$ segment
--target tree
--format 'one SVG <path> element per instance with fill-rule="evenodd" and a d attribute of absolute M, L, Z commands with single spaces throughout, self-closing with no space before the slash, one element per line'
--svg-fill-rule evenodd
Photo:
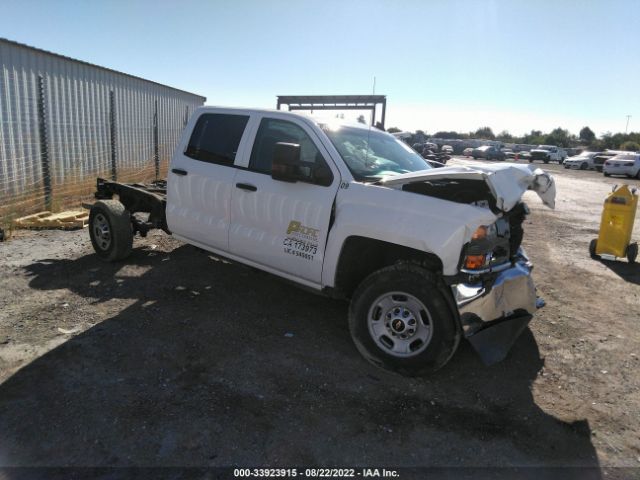
<path fill-rule="evenodd" d="M 437 138 L 448 139 L 459 139 L 463 138 L 463 135 L 459 134 L 458 132 L 452 131 L 439 131 L 434 134 L 433 137 Z"/>
<path fill-rule="evenodd" d="M 579 135 L 580 140 L 584 143 L 585 143 L 589 145 L 594 142 L 596 136 L 595 134 L 587 125 L 580 130 Z"/>
<path fill-rule="evenodd" d="M 620 149 L 622 150 L 629 151 L 640 151 L 640 146 L 638 143 L 631 141 L 625 141 L 620 145 Z"/>
<path fill-rule="evenodd" d="M 544 143 L 557 146 L 564 147 L 569 147 L 571 143 L 571 139 L 568 130 L 563 129 L 559 127 L 547 135 L 546 135 Z"/>
<path fill-rule="evenodd" d="M 398 133 L 402 131 L 399 128 L 395 127 L 391 127 L 387 129 L 388 134 L 389 133 Z"/>
<path fill-rule="evenodd" d="M 514 141 L 514 137 L 506 130 L 503 130 L 495 137 L 499 140 L 503 142 L 510 143 Z"/>
<path fill-rule="evenodd" d="M 476 131 L 474 135 L 476 138 L 485 139 L 491 139 L 491 140 L 495 139 L 495 136 L 491 128 L 486 126 L 480 128 Z"/>

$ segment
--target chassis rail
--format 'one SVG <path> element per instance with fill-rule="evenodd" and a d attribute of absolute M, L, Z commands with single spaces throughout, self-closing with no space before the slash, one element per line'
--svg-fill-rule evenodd
<path fill-rule="evenodd" d="M 139 183 L 127 184 L 98 178 L 96 191 L 93 196 L 98 200 L 111 199 L 117 196 L 119 200 L 131 214 L 132 224 L 135 232 L 139 232 L 144 238 L 149 230 L 156 228 L 161 229 L 171 235 L 166 222 L 166 181 L 162 180 L 154 182 L 148 185 Z M 144 221 L 134 215 L 136 213 L 149 213 L 148 219 Z"/>

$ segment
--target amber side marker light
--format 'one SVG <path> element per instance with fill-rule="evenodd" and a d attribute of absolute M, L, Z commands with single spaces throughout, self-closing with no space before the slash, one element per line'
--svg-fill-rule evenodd
<path fill-rule="evenodd" d="M 485 264 L 486 259 L 486 255 L 467 255 L 465 259 L 465 268 L 467 269 L 474 270 L 482 268 Z"/>

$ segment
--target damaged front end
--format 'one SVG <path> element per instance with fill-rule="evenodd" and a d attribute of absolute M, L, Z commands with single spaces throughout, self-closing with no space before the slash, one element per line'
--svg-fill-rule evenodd
<path fill-rule="evenodd" d="M 536 310 L 543 302 L 537 298 L 535 286 L 531 277 L 532 265 L 521 246 L 523 235 L 522 225 L 529 210 L 520 199 L 526 190 L 534 190 L 540 197 L 544 204 L 551 208 L 555 207 L 555 184 L 552 177 L 537 168 L 513 164 L 442 168 L 436 172 L 391 179 L 389 183 L 402 183 L 403 190 L 435 197 L 459 203 L 465 203 L 488 208 L 496 215 L 496 223 L 489 225 L 479 225 L 463 247 L 456 275 L 445 276 L 445 282 L 450 286 L 456 304 L 463 333 L 486 364 L 490 365 L 503 360 L 518 337 L 527 326 Z"/>
<path fill-rule="evenodd" d="M 535 286 L 531 277 L 532 265 L 521 246 L 523 235 L 522 223 L 529 212 L 527 205 L 521 202 L 498 219 L 494 225 L 479 227 L 462 251 L 459 274 L 447 278 L 457 305 L 461 325 L 464 336 L 468 339 L 485 364 L 490 365 L 503 360 L 518 337 L 527 326 L 538 306 Z"/>

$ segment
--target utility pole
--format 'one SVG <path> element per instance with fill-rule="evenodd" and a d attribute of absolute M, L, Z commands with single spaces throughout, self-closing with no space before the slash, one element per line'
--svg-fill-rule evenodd
<path fill-rule="evenodd" d="M 629 120 L 631 117 L 631 115 L 626 115 L 627 120 L 626 123 L 625 134 L 629 132 L 628 131 Z"/>

